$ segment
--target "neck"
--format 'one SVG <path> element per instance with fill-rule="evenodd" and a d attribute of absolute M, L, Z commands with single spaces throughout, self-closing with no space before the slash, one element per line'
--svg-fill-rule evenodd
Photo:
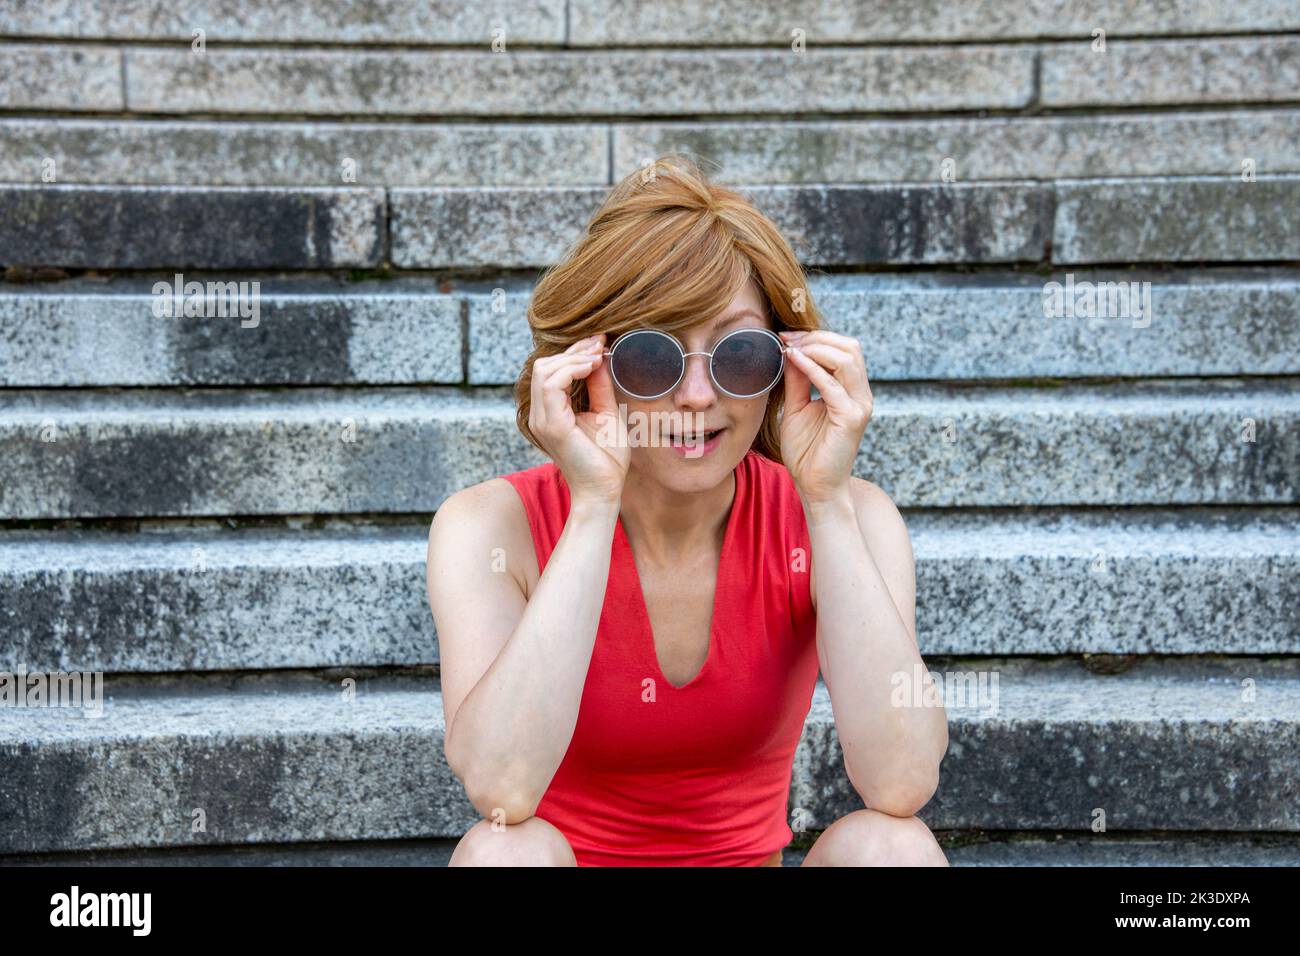
<path fill-rule="evenodd" d="M 620 517 L 628 538 L 641 558 L 660 566 L 668 566 L 680 562 L 703 549 L 718 550 L 724 536 L 736 489 L 735 471 L 716 487 L 693 493 L 684 493 L 670 489 L 634 471 L 627 477 L 621 501 Z"/>

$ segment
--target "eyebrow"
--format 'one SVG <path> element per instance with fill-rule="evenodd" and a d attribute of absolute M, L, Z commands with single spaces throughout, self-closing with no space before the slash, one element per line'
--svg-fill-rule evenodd
<path fill-rule="evenodd" d="M 762 320 L 763 316 L 751 309 L 746 308 L 735 313 L 720 320 L 712 326 L 713 331 L 717 331 L 727 327 L 744 318 L 751 317 Z"/>

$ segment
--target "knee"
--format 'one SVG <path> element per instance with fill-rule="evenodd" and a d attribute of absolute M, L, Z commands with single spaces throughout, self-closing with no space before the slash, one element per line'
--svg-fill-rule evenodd
<path fill-rule="evenodd" d="M 458 843 L 451 856 L 448 866 L 576 866 L 576 858 L 568 841 L 558 829 L 547 821 L 534 816 L 515 824 L 494 824 L 489 820 L 481 820 L 468 830 Z"/>
<path fill-rule="evenodd" d="M 918 817 L 897 817 L 874 810 L 865 809 L 850 813 L 832 823 L 816 841 L 805 859 L 805 865 L 850 866 L 949 866 L 948 860 L 930 829 Z"/>

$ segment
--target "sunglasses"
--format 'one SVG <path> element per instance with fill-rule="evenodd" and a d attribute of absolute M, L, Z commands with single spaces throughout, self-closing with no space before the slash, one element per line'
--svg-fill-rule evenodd
<path fill-rule="evenodd" d="M 784 370 L 786 348 L 777 335 L 766 329 L 742 328 L 722 336 L 710 352 L 686 352 L 676 338 L 660 330 L 640 329 L 623 334 L 604 355 L 609 357 L 611 375 L 616 385 L 627 395 L 640 399 L 658 398 L 676 388 L 684 376 L 687 356 L 697 354 L 709 356 L 709 370 L 714 383 L 723 393 L 736 398 L 751 398 L 764 394 L 777 384 Z"/>

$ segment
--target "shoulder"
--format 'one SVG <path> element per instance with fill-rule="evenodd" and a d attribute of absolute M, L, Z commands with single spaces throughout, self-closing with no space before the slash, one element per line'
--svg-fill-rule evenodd
<path fill-rule="evenodd" d="M 899 510 L 887 493 L 873 482 L 851 475 L 850 482 L 853 504 L 858 518 L 858 522 L 864 533 L 870 529 L 874 532 L 894 530 L 906 532 L 906 528 Z M 785 465 L 754 452 L 750 457 L 761 474 L 772 477 L 787 487 L 788 493 L 798 500 L 798 491 L 793 479 Z"/>
<path fill-rule="evenodd" d="M 863 523 L 863 517 L 887 523 L 902 522 L 901 513 L 889 495 L 874 482 L 854 476 L 850 476 L 850 486 L 855 507 L 859 515 L 859 524 Z"/>
<path fill-rule="evenodd" d="M 878 552 L 896 553 L 895 558 L 905 558 L 910 563 L 912 556 L 910 538 L 905 522 L 900 511 L 889 495 L 875 483 L 851 475 L 850 482 L 858 524 L 869 546 L 878 559 L 887 556 Z"/>
<path fill-rule="evenodd" d="M 527 512 L 519 493 L 507 478 L 498 476 L 488 479 L 455 492 L 442 502 L 434 514 L 429 530 L 429 555 L 431 563 L 436 556 L 448 561 L 471 553 L 485 551 L 490 554 L 498 547 L 508 569 L 527 593 L 528 573 L 517 556 L 532 556 L 533 549 Z"/>
<path fill-rule="evenodd" d="M 435 516 L 445 513 L 460 516 L 478 513 L 497 513 L 508 509 L 504 507 L 512 498 L 518 500 L 518 494 L 512 484 L 506 477 L 498 476 L 471 485 L 454 492 L 438 506 Z"/>
<path fill-rule="evenodd" d="M 439 505 L 434 516 L 435 525 L 443 514 L 445 523 L 456 522 L 487 523 L 497 529 L 505 525 L 528 531 L 528 516 L 525 501 L 555 489 L 558 470 L 552 461 L 540 465 L 487 479 L 454 492 Z"/>

